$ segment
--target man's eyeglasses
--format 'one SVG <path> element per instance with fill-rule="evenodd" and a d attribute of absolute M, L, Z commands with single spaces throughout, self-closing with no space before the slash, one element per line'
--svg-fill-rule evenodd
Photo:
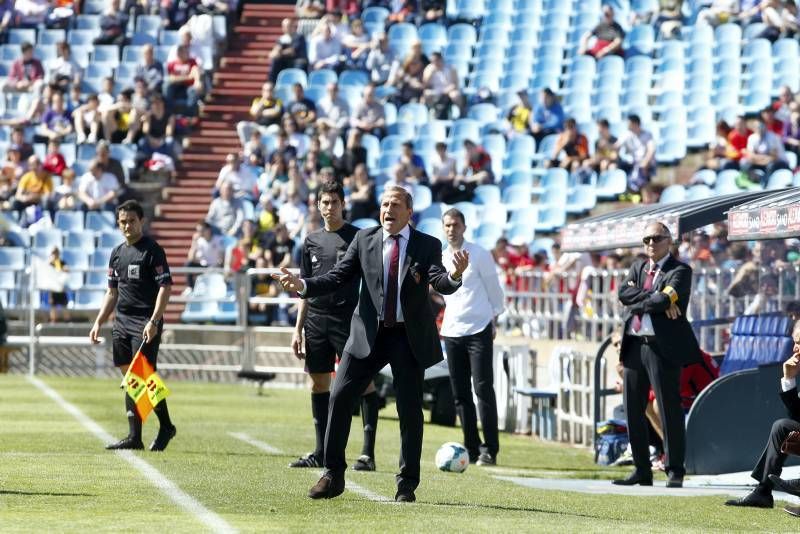
<path fill-rule="evenodd" d="M 653 235 L 649 236 L 645 236 L 642 240 L 643 244 L 648 245 L 652 243 L 655 244 L 660 242 L 666 239 L 668 239 L 668 236 L 662 235 Z"/>

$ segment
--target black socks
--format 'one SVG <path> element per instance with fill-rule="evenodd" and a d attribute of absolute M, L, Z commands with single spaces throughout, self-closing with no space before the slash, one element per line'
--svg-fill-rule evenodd
<path fill-rule="evenodd" d="M 324 458 L 324 444 L 327 425 L 330 392 L 322 393 L 311 393 L 311 399 L 312 415 L 314 422 L 316 437 L 316 445 L 314 455 L 321 460 Z"/>
<path fill-rule="evenodd" d="M 154 407 L 154 411 L 157 416 L 159 420 L 160 430 L 162 429 L 167 430 L 173 426 L 168 411 L 166 398 L 160 402 Z"/>
<path fill-rule="evenodd" d="M 362 415 L 364 435 L 364 442 L 361 455 L 366 455 L 374 460 L 375 456 L 374 453 L 376 429 L 377 429 L 379 405 L 377 392 L 374 391 L 370 393 L 362 396 L 361 400 L 362 406 Z"/>
<path fill-rule="evenodd" d="M 125 392 L 125 404 L 129 427 L 129 437 L 140 442 L 141 438 L 142 423 L 138 414 L 134 400 Z"/>

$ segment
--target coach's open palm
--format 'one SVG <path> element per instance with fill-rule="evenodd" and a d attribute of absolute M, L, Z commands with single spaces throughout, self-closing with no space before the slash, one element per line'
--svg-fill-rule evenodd
<path fill-rule="evenodd" d="M 469 253 L 465 250 L 463 250 L 454 252 L 452 262 L 455 270 L 451 273 L 451 276 L 456 279 L 460 278 L 463 273 L 467 268 L 469 263 Z"/>
<path fill-rule="evenodd" d="M 285 266 L 281 271 L 284 275 L 272 274 L 273 279 L 279 281 L 284 290 L 298 292 L 302 290 L 303 286 L 300 278 L 292 274 Z"/>

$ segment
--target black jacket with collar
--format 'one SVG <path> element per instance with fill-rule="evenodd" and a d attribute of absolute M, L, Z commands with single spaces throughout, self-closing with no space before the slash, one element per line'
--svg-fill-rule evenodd
<path fill-rule="evenodd" d="M 646 276 L 645 269 L 650 260 L 639 260 L 632 265 L 627 276 L 623 281 L 618 291 L 619 300 L 625 307 L 623 318 L 624 327 L 620 354 L 625 355 L 626 344 L 630 337 L 628 333 L 631 318 L 636 314 L 650 314 L 657 344 L 663 357 L 681 365 L 688 365 L 702 361 L 699 345 L 686 316 L 687 309 L 691 294 L 692 272 L 691 267 L 669 256 L 655 281 L 652 289 L 647 291 L 642 288 Z M 682 314 L 676 319 L 669 319 L 665 313 L 671 304 L 670 296 L 662 291 L 668 286 L 673 288 L 678 298 L 676 303 Z"/>
<path fill-rule="evenodd" d="M 383 270 L 383 234 L 381 226 L 358 231 L 344 257 L 325 275 L 304 279 L 306 286 L 305 298 L 313 297 L 331 293 L 355 277 L 360 276 L 362 280 L 358 303 L 352 319 L 350 333 L 344 351 L 357 358 L 367 358 L 375 344 L 384 297 Z M 442 246 L 438 239 L 411 228 L 401 272 L 400 303 L 405 323 L 405 328 L 414 357 L 423 368 L 430 367 L 443 359 L 439 336 L 430 302 L 428 286 L 443 294 L 452 294 L 461 284 L 453 285 L 442 263 Z"/>

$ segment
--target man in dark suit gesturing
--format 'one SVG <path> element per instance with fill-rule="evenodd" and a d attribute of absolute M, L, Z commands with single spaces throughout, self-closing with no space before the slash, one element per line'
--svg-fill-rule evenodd
<path fill-rule="evenodd" d="M 652 485 L 652 475 L 648 444 L 648 431 L 645 412 L 649 389 L 652 384 L 661 417 L 664 434 L 668 487 L 682 487 L 684 474 L 685 438 L 685 424 L 679 389 L 679 379 L 682 366 L 701 361 L 699 346 L 689 323 L 685 317 L 690 296 L 692 269 L 669 254 L 672 239 L 668 228 L 663 223 L 653 223 L 647 226 L 643 240 L 647 260 L 635 261 L 617 294 L 625 308 L 621 355 L 624 370 L 623 379 L 624 404 L 628 422 L 628 432 L 636 470 L 627 478 L 613 481 L 618 485 Z"/>
<path fill-rule="evenodd" d="M 400 187 L 388 187 L 381 198 L 380 215 L 381 226 L 362 230 L 357 233 L 343 258 L 327 274 L 301 280 L 284 269 L 282 276 L 275 276 L 286 290 L 297 291 L 303 299 L 331 293 L 355 277 L 362 279 L 358 305 L 352 318 L 350 332 L 331 392 L 324 456 L 326 471 L 316 485 L 309 490 L 309 498 L 334 498 L 344 492 L 345 452 L 355 402 L 376 373 L 387 364 L 391 365 L 401 432 L 400 472 L 397 476 L 396 502 L 412 502 L 416 499 L 414 491 L 419 484 L 423 426 L 422 395 L 424 370 L 443 359 L 438 333 L 429 301 L 428 286 L 443 294 L 450 294 L 460 287 L 462 274 L 469 264 L 468 252 L 455 253 L 450 274 L 442 264 L 442 247 L 439 240 L 410 228 L 413 201 L 410 194 Z"/>

